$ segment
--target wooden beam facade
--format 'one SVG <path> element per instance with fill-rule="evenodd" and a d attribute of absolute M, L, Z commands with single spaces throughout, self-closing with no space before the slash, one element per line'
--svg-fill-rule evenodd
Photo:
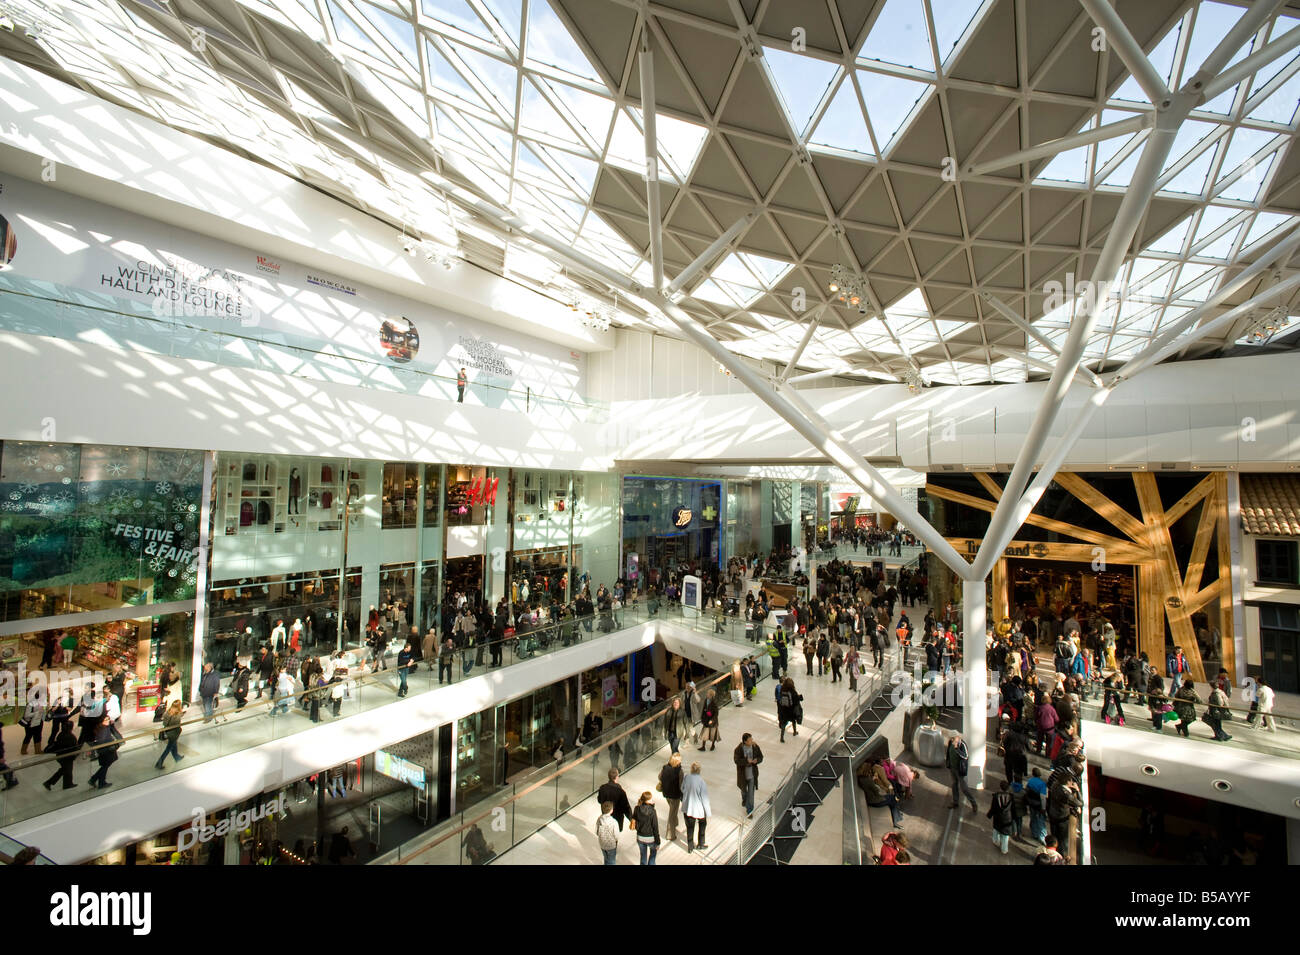
<path fill-rule="evenodd" d="M 994 623 L 1010 613 L 1010 581 L 1006 559 L 1018 557 L 1092 564 L 1100 557 L 1107 563 L 1135 565 L 1138 569 L 1137 645 L 1159 672 L 1164 673 L 1166 629 L 1189 660 L 1191 676 L 1200 683 L 1213 676 L 1206 669 L 1190 616 L 1218 602 L 1221 660 L 1229 672 L 1235 672 L 1227 508 L 1227 475 L 1222 473 L 1208 474 L 1169 508 L 1163 507 L 1156 474 L 1135 471 L 1132 478 L 1143 517 L 1140 521 L 1079 474 L 1057 474 L 1056 483 L 1126 536 L 1119 537 L 1032 513 L 1025 522 L 1078 542 L 1013 541 L 994 565 L 991 598 Z M 989 498 L 926 484 L 927 495 L 992 514 L 1003 491 L 991 476 L 977 471 L 974 475 Z M 1193 512 L 1198 503 L 1202 503 L 1186 568 L 1180 568 L 1173 544 L 1171 527 Z M 1219 570 L 1217 578 L 1200 587 L 1211 547 L 1215 547 Z M 975 554 L 981 541 L 964 538 L 947 538 L 959 553 Z"/>

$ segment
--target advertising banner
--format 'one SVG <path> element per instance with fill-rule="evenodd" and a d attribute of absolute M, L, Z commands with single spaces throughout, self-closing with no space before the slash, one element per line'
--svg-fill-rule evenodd
<path fill-rule="evenodd" d="M 235 335 L 255 341 L 421 370 L 454 380 L 463 367 L 469 384 L 531 391 L 535 396 L 577 398 L 584 392 L 585 356 L 570 349 L 269 255 L 196 234 L 8 175 L 0 192 L 0 288 L 23 293 L 32 313 L 32 332 L 40 333 L 39 298 L 70 301 L 104 309 L 105 332 L 125 322 L 140 343 L 172 342 L 180 334 L 196 336 L 185 352 L 192 352 L 204 335 Z M 482 404 L 504 399 L 504 394 L 485 388 L 474 393 Z M 135 314 L 187 326 L 182 332 L 171 324 L 130 320 Z M 216 339 L 209 350 L 214 360 L 222 360 Z"/>

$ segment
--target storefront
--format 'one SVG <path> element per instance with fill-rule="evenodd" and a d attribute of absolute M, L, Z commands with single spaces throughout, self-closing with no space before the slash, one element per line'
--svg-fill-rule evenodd
<path fill-rule="evenodd" d="M 1058 474 L 993 568 L 989 600 L 992 621 L 1020 614 L 1034 619 L 1055 635 L 1068 615 L 1104 616 L 1133 648 L 1145 652 L 1161 671 L 1168 650 L 1177 645 L 1187 654 L 1195 679 L 1203 681 L 1220 667 L 1236 672 L 1228 534 L 1226 474 L 1135 474 Z M 930 474 L 923 500 L 928 518 L 960 553 L 973 559 L 1000 495 L 1005 474 Z M 932 560 L 930 605 L 959 604 L 961 589 L 953 574 Z"/>
<path fill-rule="evenodd" d="M 0 449 L 0 637 L 10 648 L 4 664 L 35 669 L 44 659 L 64 667 L 106 671 L 120 665 L 136 683 L 150 683 L 160 662 L 179 663 L 187 678 L 192 648 L 205 454 L 198 451 L 6 441 Z"/>
<path fill-rule="evenodd" d="M 670 573 L 680 573 L 685 568 L 697 570 L 704 566 L 719 566 L 722 559 L 720 533 L 722 482 L 681 478 L 659 478 L 634 476 L 623 479 L 622 549 L 624 574 L 640 586 L 659 582 Z"/>
<path fill-rule="evenodd" d="M 1300 477 L 1286 474 L 1244 474 L 1240 476 L 1240 509 L 1243 534 L 1242 559 L 1244 637 L 1248 677 L 1263 678 L 1278 692 L 1300 693 Z"/>

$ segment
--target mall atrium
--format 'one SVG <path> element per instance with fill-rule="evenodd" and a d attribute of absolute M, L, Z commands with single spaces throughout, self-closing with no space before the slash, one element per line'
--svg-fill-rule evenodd
<path fill-rule="evenodd" d="M 48 865 L 1281 865 L 1300 861 L 1300 0 L 0 0 L 0 863 Z"/>

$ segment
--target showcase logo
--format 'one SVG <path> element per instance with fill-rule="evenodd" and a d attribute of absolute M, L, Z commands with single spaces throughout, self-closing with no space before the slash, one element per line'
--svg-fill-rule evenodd
<path fill-rule="evenodd" d="M 81 892 L 78 885 L 73 884 L 69 892 L 54 893 L 51 897 L 50 925 L 57 927 L 94 927 L 124 926 L 132 928 L 134 936 L 148 935 L 151 931 L 151 893 L 139 891 L 131 892 Z"/>

